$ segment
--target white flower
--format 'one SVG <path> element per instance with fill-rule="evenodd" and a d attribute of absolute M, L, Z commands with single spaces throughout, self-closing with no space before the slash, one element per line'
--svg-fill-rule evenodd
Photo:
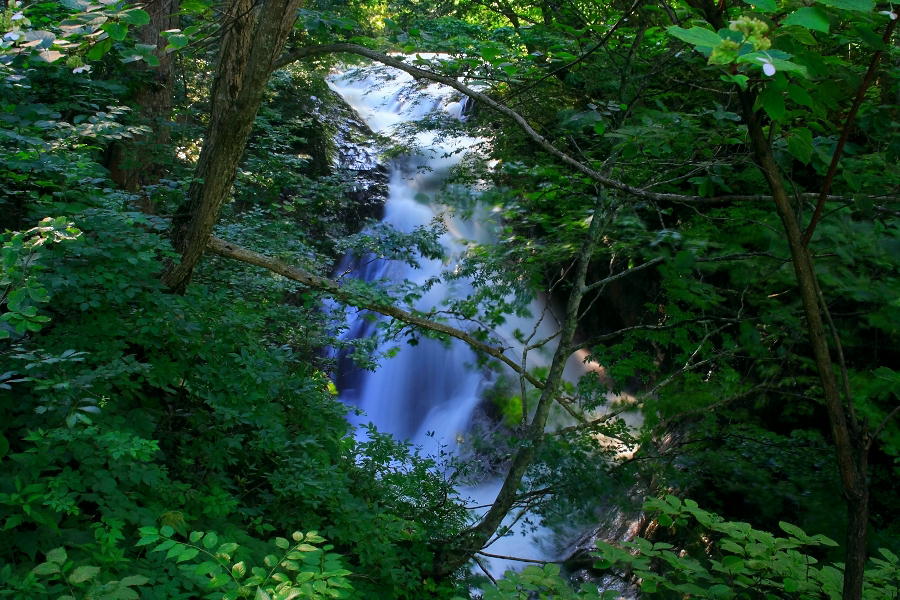
<path fill-rule="evenodd" d="M 896 20 L 898 17 L 897 13 L 892 10 L 888 11 L 879 11 L 879 14 L 885 15 L 889 17 L 892 20 Z"/>
<path fill-rule="evenodd" d="M 23 13 L 21 12 L 17 12 L 9 19 L 12 21 L 16 21 L 21 20 L 25 18 Z"/>
<path fill-rule="evenodd" d="M 77 67 L 73 68 L 72 73 L 75 74 L 86 72 L 88 72 L 92 69 L 91 65 L 84 65 Z"/>
<path fill-rule="evenodd" d="M 772 62 L 772 58 L 767 55 L 763 57 L 757 57 L 757 61 L 758 60 L 763 63 L 762 67 L 764 74 L 771 77 L 776 73 L 776 68 Z"/>
<path fill-rule="evenodd" d="M 19 39 L 22 34 L 20 32 L 16 31 L 11 31 L 6 33 L 3 37 L 4 40 L 11 41 L 15 41 Z"/>

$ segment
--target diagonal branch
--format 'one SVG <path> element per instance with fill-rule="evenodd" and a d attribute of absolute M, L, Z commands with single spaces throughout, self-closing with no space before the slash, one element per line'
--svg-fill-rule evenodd
<path fill-rule="evenodd" d="M 655 265 L 665 260 L 665 256 L 659 256 L 644 263 L 590 284 L 585 287 L 585 292 L 590 292 L 604 287 L 608 284 L 633 274 L 637 272 Z"/>
<path fill-rule="evenodd" d="M 842 132 L 834 152 L 811 220 L 801 240 L 804 246 L 808 244 L 821 218 L 825 203 L 831 188 L 845 145 L 847 141 L 856 115 L 865 97 L 866 92 L 873 81 L 883 50 L 878 48 L 873 55 L 866 73 L 861 83 L 844 123 Z M 890 21 L 884 32 L 882 41 L 887 48 L 897 22 L 896 18 Z"/>
<path fill-rule="evenodd" d="M 218 255 L 264 268 L 297 282 L 326 293 L 335 299 L 353 306 L 391 317 L 400 321 L 461 340 L 477 351 L 482 352 L 501 361 L 537 388 L 544 389 L 544 383 L 523 369 L 520 365 L 501 350 L 482 341 L 462 330 L 443 323 L 432 320 L 384 303 L 351 292 L 333 280 L 313 274 L 303 269 L 212 236 L 208 243 L 207 249 Z"/>

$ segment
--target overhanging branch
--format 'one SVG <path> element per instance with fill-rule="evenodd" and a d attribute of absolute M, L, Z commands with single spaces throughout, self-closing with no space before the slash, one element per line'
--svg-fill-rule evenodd
<path fill-rule="evenodd" d="M 313 274 L 303 269 L 283 262 L 216 237 L 211 235 L 207 248 L 215 254 L 264 268 L 292 280 L 325 293 L 337 300 L 356 307 L 378 313 L 418 327 L 446 335 L 461 340 L 477 351 L 482 352 L 501 361 L 537 388 L 542 389 L 545 383 L 526 371 L 503 351 L 480 340 L 462 330 L 401 309 L 389 304 L 381 303 L 346 290 L 333 280 Z"/>
<path fill-rule="evenodd" d="M 652 192 L 606 176 L 558 148 L 534 129 L 524 117 L 513 109 L 462 83 L 456 78 L 411 65 L 396 57 L 354 43 L 333 43 L 299 48 L 286 53 L 274 63 L 273 70 L 280 69 L 295 61 L 324 55 L 344 53 L 362 56 L 383 64 L 403 71 L 418 79 L 424 79 L 443 84 L 456 90 L 511 119 L 530 138 L 545 151 L 584 175 L 601 184 L 639 198 L 655 202 L 711 205 L 743 201 L 772 201 L 772 195 L 736 195 L 707 197 L 681 194 Z M 804 193 L 798 196 L 803 199 L 816 200 L 820 198 L 820 194 Z M 828 201 L 848 201 L 852 199 L 842 196 L 825 196 Z"/>

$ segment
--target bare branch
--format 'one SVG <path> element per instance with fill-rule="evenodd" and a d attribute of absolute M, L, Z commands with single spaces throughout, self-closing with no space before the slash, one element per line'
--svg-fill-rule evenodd
<path fill-rule="evenodd" d="M 612 282 L 618 280 L 655 265 L 665 260 L 665 257 L 659 256 L 638 266 L 626 270 L 593 283 L 585 287 L 585 292 L 590 292 L 603 287 Z"/>
<path fill-rule="evenodd" d="M 832 157 L 814 213 L 802 239 L 803 246 L 808 244 L 819 222 L 843 152 L 844 147 L 847 141 L 856 115 L 865 97 L 866 91 L 873 82 L 878 63 L 884 51 L 879 49 L 874 52 L 868 68 L 846 117 L 840 137 Z M 894 19 L 888 23 L 882 38 L 885 48 L 889 47 L 890 40 L 898 20 Z"/>
<path fill-rule="evenodd" d="M 560 563 L 563 561 L 551 561 L 536 559 L 530 559 L 489 553 L 480 550 L 477 554 L 492 558 L 522 562 L 540 564 L 549 564 Z"/>
<path fill-rule="evenodd" d="M 888 424 L 900 411 L 900 405 L 898 405 L 885 417 L 869 438 L 866 444 L 866 451 L 868 452 L 871 446 Z"/>

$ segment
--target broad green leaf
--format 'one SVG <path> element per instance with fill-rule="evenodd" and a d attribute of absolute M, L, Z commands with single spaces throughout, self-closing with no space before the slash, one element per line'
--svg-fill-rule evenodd
<path fill-rule="evenodd" d="M 491 63 L 495 62 L 502 53 L 500 49 L 496 47 L 492 46 L 483 46 L 479 48 L 479 53 L 482 58 L 486 61 Z"/>
<path fill-rule="evenodd" d="M 109 22 L 101 26 L 101 29 L 107 32 L 112 39 L 118 41 L 123 41 L 127 35 L 128 29 L 127 25 L 121 23 Z"/>
<path fill-rule="evenodd" d="M 185 47 L 189 44 L 189 39 L 187 35 L 181 34 L 173 34 L 168 37 L 168 43 L 166 47 L 166 51 L 171 51 L 181 49 Z"/>
<path fill-rule="evenodd" d="M 82 583 L 95 577 L 100 572 L 100 568 L 95 566 L 79 566 L 71 574 L 68 579 L 69 583 L 75 584 Z"/>
<path fill-rule="evenodd" d="M 216 553 L 217 554 L 231 555 L 234 551 L 238 549 L 239 545 L 232 542 L 222 544 L 217 550 Z"/>
<path fill-rule="evenodd" d="M 108 38 L 97 43 L 88 50 L 86 57 L 90 60 L 98 60 L 109 51 L 112 46 L 112 39 Z"/>
<path fill-rule="evenodd" d="M 813 153 L 812 134 L 810 130 L 806 128 L 799 128 L 791 131 L 787 145 L 789 153 L 802 163 L 809 164 Z"/>
<path fill-rule="evenodd" d="M 773 12 L 777 10 L 777 6 L 775 0 L 745 0 L 745 2 L 751 5 L 756 9 L 762 12 Z"/>
<path fill-rule="evenodd" d="M 788 96 L 797 104 L 811 108 L 815 108 L 815 103 L 807 90 L 797 85 L 790 85 L 788 89 Z"/>
<path fill-rule="evenodd" d="M 220 570 L 221 566 L 217 563 L 213 561 L 205 561 L 205 562 L 198 564 L 194 570 L 195 575 L 209 575 L 214 573 Z"/>
<path fill-rule="evenodd" d="M 67 554 L 64 548 L 58 547 L 47 552 L 46 557 L 47 561 L 56 563 L 61 565 L 65 562 L 67 558 Z"/>
<path fill-rule="evenodd" d="M 153 67 L 157 67 L 160 66 L 160 60 L 156 55 L 152 54 L 145 54 L 140 57 L 149 65 Z"/>
<path fill-rule="evenodd" d="M 150 14 L 141 9 L 130 9 L 121 14 L 123 19 L 127 24 L 138 26 L 150 24 Z"/>
<path fill-rule="evenodd" d="M 711 30 L 699 27 L 693 27 L 689 29 L 685 29 L 677 26 L 670 26 L 666 31 L 671 35 L 687 43 L 700 47 L 713 48 L 721 43 L 722 39 L 718 34 Z"/>
<path fill-rule="evenodd" d="M 736 62 L 739 63 L 749 64 L 761 67 L 766 63 L 772 64 L 775 68 L 777 72 L 795 72 L 805 77 L 809 77 L 805 66 L 795 63 L 784 58 L 784 54 L 776 51 L 766 51 L 764 52 L 753 52 L 739 57 Z"/>
<path fill-rule="evenodd" d="M 58 573 L 60 572 L 60 565 L 53 562 L 45 562 L 40 564 L 33 568 L 31 572 L 37 575 L 48 575 Z"/>
<path fill-rule="evenodd" d="M 758 99 L 759 104 L 773 121 L 779 121 L 783 120 L 785 113 L 785 103 L 781 92 L 770 86 L 761 93 Z"/>
<path fill-rule="evenodd" d="M 203 539 L 203 546 L 208 550 L 212 550 L 218 543 L 218 535 L 214 532 L 209 532 Z"/>
<path fill-rule="evenodd" d="M 816 0 L 821 4 L 835 8 L 852 11 L 863 12 L 873 12 L 875 5 L 873 0 Z"/>
<path fill-rule="evenodd" d="M 808 538 L 807 534 L 799 527 L 795 525 L 783 521 L 779 521 L 779 527 L 788 534 L 793 536 L 800 540 L 803 540 Z"/>
<path fill-rule="evenodd" d="M 130 575 L 132 576 L 127 576 L 121 579 L 119 583 L 124 586 L 140 586 L 145 584 L 149 582 L 148 578 L 141 575 Z"/>
<path fill-rule="evenodd" d="M 233 565 L 231 569 L 232 576 L 236 579 L 243 578 L 246 573 L 246 565 L 244 560 Z"/>
<path fill-rule="evenodd" d="M 192 559 L 199 554 L 199 549 L 191 547 L 187 547 L 177 556 L 176 562 L 184 562 Z"/>
<path fill-rule="evenodd" d="M 287 539 L 279 537 L 275 537 L 275 544 L 278 548 L 282 549 L 286 549 L 290 546 L 290 542 Z"/>
<path fill-rule="evenodd" d="M 820 8 L 813 6 L 800 8 L 786 17 L 782 25 L 795 25 L 814 30 L 821 31 L 826 33 L 829 31 L 830 25 L 827 15 Z"/>

